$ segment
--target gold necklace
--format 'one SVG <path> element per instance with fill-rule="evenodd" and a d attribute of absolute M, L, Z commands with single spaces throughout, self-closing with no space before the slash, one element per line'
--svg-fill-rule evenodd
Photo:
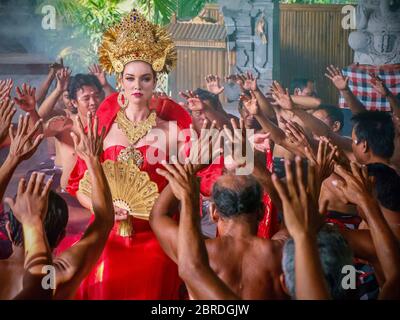
<path fill-rule="evenodd" d="M 139 140 L 149 133 L 149 132 L 156 124 L 156 119 L 157 115 L 156 112 L 152 111 L 146 120 L 135 122 L 130 121 L 125 114 L 124 110 L 120 110 L 117 114 L 116 121 L 118 128 L 122 130 L 128 139 L 131 145 L 135 145 Z"/>

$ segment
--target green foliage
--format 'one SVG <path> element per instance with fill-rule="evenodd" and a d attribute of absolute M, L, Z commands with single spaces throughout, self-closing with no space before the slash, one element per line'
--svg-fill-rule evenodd
<path fill-rule="evenodd" d="M 357 0 L 280 0 L 281 4 L 282 3 L 294 4 L 292 3 L 300 4 L 356 4 L 357 2 Z"/>
<path fill-rule="evenodd" d="M 49 49 L 52 53 L 56 52 L 56 55 L 64 57 L 66 65 L 70 66 L 75 72 L 85 72 L 88 65 L 94 63 L 97 57 L 97 49 L 100 43 L 103 32 L 111 25 L 119 21 L 121 17 L 121 12 L 117 6 L 122 0 L 56 0 L 51 4 L 55 6 L 58 19 L 57 24 L 57 30 L 48 33 L 49 41 Z M 48 4 L 44 1 L 40 6 Z"/>

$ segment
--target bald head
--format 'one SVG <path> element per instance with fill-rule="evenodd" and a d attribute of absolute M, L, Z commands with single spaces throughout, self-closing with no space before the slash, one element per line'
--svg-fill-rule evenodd
<path fill-rule="evenodd" d="M 252 175 L 246 176 L 236 176 L 232 174 L 227 174 L 220 177 L 215 183 L 213 187 L 212 197 L 218 211 L 221 216 L 227 218 L 233 218 L 243 214 L 257 214 L 262 207 L 262 188 Z"/>

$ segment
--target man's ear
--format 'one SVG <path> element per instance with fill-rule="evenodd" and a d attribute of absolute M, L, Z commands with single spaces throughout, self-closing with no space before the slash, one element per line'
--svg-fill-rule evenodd
<path fill-rule="evenodd" d="M 365 153 L 367 153 L 369 149 L 369 148 L 368 144 L 366 140 L 364 140 L 360 142 L 362 148 L 362 152 Z"/>
<path fill-rule="evenodd" d="M 334 132 L 339 132 L 341 128 L 341 123 L 339 121 L 335 121 L 333 125 L 332 130 Z"/>
<path fill-rule="evenodd" d="M 210 202 L 209 207 L 210 218 L 213 223 L 217 223 L 219 219 L 219 215 L 217 209 L 216 210 L 216 205 L 212 202 Z"/>
<path fill-rule="evenodd" d="M 70 100 L 74 108 L 75 106 L 76 110 L 78 106 L 77 100 L 74 100 L 72 99 Z"/>
<path fill-rule="evenodd" d="M 286 285 L 284 274 L 283 272 L 282 272 L 279 277 L 279 282 L 280 280 L 281 287 L 285 294 L 289 296 L 290 298 L 291 296 L 288 289 Z"/>

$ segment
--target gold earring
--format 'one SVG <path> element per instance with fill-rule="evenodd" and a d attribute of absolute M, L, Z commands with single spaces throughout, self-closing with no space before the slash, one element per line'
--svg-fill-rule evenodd
<path fill-rule="evenodd" d="M 122 89 L 119 93 L 118 95 L 118 99 L 117 100 L 119 105 L 122 110 L 126 109 L 129 103 L 128 99 L 126 98 L 124 94 L 124 90 Z M 122 101 L 122 99 L 123 97 L 124 101 Z"/>

